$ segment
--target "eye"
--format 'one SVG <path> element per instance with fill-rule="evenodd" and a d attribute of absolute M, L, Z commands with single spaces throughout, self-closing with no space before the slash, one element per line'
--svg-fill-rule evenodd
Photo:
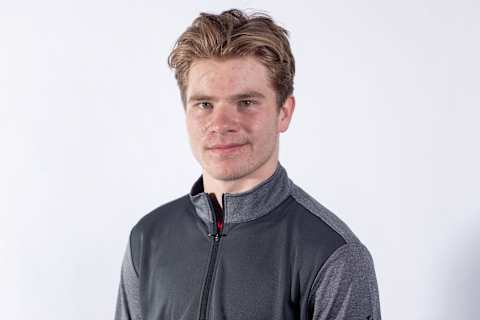
<path fill-rule="evenodd" d="M 244 107 L 248 107 L 254 105 L 252 104 L 256 104 L 256 101 L 254 100 L 240 100 L 239 102 L 239 106 Z"/>
<path fill-rule="evenodd" d="M 211 109 L 213 107 L 211 103 L 206 101 L 203 101 L 196 104 L 196 105 L 202 109 Z"/>

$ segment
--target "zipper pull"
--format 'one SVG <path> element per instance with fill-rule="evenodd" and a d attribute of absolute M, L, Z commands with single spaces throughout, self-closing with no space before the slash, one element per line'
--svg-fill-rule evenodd
<path fill-rule="evenodd" d="M 209 232 L 208 236 L 213 238 L 215 242 L 218 242 L 219 241 L 221 237 L 228 236 L 225 234 L 219 234 L 221 233 L 214 234 L 210 234 Z"/>

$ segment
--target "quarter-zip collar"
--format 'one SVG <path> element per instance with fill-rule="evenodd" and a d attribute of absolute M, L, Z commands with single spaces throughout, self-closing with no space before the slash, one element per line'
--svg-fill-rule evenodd
<path fill-rule="evenodd" d="M 292 182 L 288 177 L 285 169 L 278 161 L 277 167 L 273 174 L 268 178 L 249 190 L 238 193 L 225 193 L 222 195 L 223 203 L 223 211 L 224 223 L 240 223 L 256 219 L 268 213 L 289 196 Z M 209 222 L 213 222 L 209 204 L 208 194 L 204 192 L 203 183 L 203 174 L 196 181 L 193 185 L 189 194 L 190 199 L 198 216 L 205 221 Z"/>

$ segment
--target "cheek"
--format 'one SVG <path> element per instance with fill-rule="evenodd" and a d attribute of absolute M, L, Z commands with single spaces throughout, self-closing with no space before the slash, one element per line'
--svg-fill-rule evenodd
<path fill-rule="evenodd" d="M 198 145 L 199 137 L 199 131 L 198 127 L 194 122 L 190 121 L 187 120 L 186 124 L 188 136 L 191 144 L 194 146 Z"/>
<path fill-rule="evenodd" d="M 262 122 L 257 122 L 252 124 L 248 129 L 250 132 L 251 136 L 253 136 L 255 140 L 262 143 L 263 144 L 270 142 L 270 141 L 275 139 L 276 133 L 276 123 L 272 121 L 260 121 Z"/>
<path fill-rule="evenodd" d="M 187 131 L 188 129 L 189 134 L 194 135 L 198 132 L 200 132 L 201 125 L 200 121 L 199 121 L 193 117 L 189 117 L 186 121 Z"/>

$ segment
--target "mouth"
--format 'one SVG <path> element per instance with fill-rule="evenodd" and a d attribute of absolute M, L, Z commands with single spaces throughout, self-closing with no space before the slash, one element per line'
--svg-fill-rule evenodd
<path fill-rule="evenodd" d="M 209 151 L 218 154 L 229 154 L 235 152 L 239 150 L 244 146 L 246 145 L 246 143 L 244 144 L 221 144 L 215 145 L 209 148 L 206 149 Z"/>

